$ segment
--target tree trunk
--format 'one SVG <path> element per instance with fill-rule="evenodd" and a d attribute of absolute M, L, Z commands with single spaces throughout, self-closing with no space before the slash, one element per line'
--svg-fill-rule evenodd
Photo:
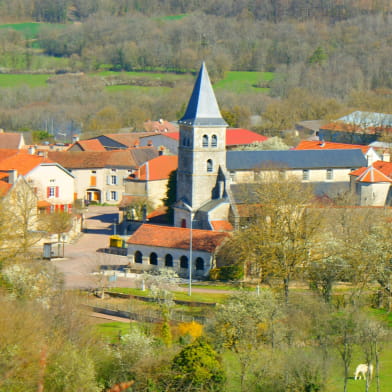
<path fill-rule="evenodd" d="M 284 289 L 284 293 L 285 303 L 287 304 L 289 300 L 289 277 L 285 277 L 283 280 Z"/>

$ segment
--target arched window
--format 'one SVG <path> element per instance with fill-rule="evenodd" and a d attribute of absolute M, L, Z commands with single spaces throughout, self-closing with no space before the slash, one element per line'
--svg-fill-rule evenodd
<path fill-rule="evenodd" d="M 139 263 L 142 264 L 143 262 L 143 256 L 141 252 L 140 251 L 136 251 L 134 255 L 134 257 L 135 263 Z"/>
<path fill-rule="evenodd" d="M 208 147 L 209 141 L 208 135 L 203 135 L 202 140 L 202 146 L 204 147 Z"/>
<path fill-rule="evenodd" d="M 212 172 L 213 170 L 213 162 L 210 158 L 208 161 L 207 159 L 207 172 Z"/>
<path fill-rule="evenodd" d="M 180 267 L 183 268 L 188 268 L 188 257 L 184 255 L 182 257 L 181 255 L 180 262 Z"/>
<path fill-rule="evenodd" d="M 165 267 L 173 267 L 173 256 L 170 254 L 166 254 L 165 259 Z"/>
<path fill-rule="evenodd" d="M 196 270 L 204 270 L 204 262 L 203 258 L 199 257 L 196 260 Z"/>
<path fill-rule="evenodd" d="M 211 140 L 211 146 L 213 147 L 217 147 L 217 137 L 216 135 L 212 135 Z"/>
<path fill-rule="evenodd" d="M 158 265 L 158 257 L 156 253 L 154 252 L 153 251 L 150 255 L 150 264 L 153 265 Z"/>

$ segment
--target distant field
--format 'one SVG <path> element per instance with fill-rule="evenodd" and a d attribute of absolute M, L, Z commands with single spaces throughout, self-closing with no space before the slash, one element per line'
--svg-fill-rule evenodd
<path fill-rule="evenodd" d="M 4 24 L 0 24 L 0 29 L 10 29 L 19 31 L 23 33 L 26 39 L 33 39 L 38 37 L 39 30 L 44 27 L 52 28 L 61 28 L 66 26 L 62 24 L 42 23 L 31 22 L 27 22 L 25 23 Z"/>
<path fill-rule="evenodd" d="M 6 87 L 8 88 L 17 87 L 21 86 L 26 85 L 30 87 L 44 87 L 46 84 L 46 80 L 53 75 L 45 74 L 0 74 L 0 88 Z"/>
<path fill-rule="evenodd" d="M 235 71 L 227 72 L 226 77 L 215 84 L 214 87 L 218 89 L 230 90 L 236 93 L 257 92 L 268 92 L 270 88 L 264 88 L 256 87 L 257 84 L 264 81 L 269 81 L 274 78 L 274 74 L 271 72 L 255 72 Z"/>
<path fill-rule="evenodd" d="M 218 82 L 213 86 L 218 90 L 227 90 L 235 93 L 264 92 L 268 92 L 268 88 L 254 87 L 260 82 L 272 80 L 274 76 L 274 73 L 262 72 L 240 72 L 228 72 L 226 78 Z M 194 76 L 187 74 L 135 72 L 122 72 L 104 71 L 97 73 L 92 73 L 91 76 L 96 76 L 110 79 L 113 78 L 113 83 L 117 83 L 116 79 L 131 82 L 131 80 L 144 79 L 155 81 L 158 80 L 171 82 L 187 81 L 193 83 Z M 47 79 L 54 75 L 46 74 L 0 74 L 0 88 L 3 87 L 11 88 L 26 85 L 30 87 L 45 87 Z M 113 93 L 128 91 L 152 92 L 158 95 L 163 95 L 169 91 L 171 87 L 161 86 L 140 86 L 121 84 L 120 83 L 105 87 L 108 92 Z M 50 69 L 50 62 L 53 58 L 53 65 L 62 66 L 66 67 L 66 63 L 62 63 L 62 59 L 43 56 L 33 56 L 32 62 L 38 61 L 45 62 L 46 69 Z M 6 66 L 4 57 L 0 62 L 0 66 Z"/>

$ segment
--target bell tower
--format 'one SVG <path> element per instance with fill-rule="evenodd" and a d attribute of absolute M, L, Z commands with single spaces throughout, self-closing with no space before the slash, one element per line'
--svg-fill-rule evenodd
<path fill-rule="evenodd" d="M 197 77 L 185 114 L 179 121 L 180 133 L 178 155 L 177 194 L 177 205 L 180 210 L 175 207 L 175 217 L 174 222 L 176 226 L 181 226 L 184 219 L 179 203 L 184 202 L 195 212 L 208 202 L 222 197 L 222 185 L 219 180 L 221 173 L 226 171 L 226 132 L 227 124 L 222 117 L 216 99 L 204 61 Z"/>

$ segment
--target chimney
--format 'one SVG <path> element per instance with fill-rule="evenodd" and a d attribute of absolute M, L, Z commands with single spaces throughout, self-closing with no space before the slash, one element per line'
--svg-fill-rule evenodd
<path fill-rule="evenodd" d="M 10 171 L 9 169 L 8 183 L 10 184 L 14 184 L 16 181 L 18 177 L 18 173 L 16 169 L 11 169 Z"/>
<path fill-rule="evenodd" d="M 28 151 L 29 154 L 31 155 L 35 155 L 36 151 L 36 147 L 32 145 L 33 146 L 29 146 Z"/>
<path fill-rule="evenodd" d="M 383 152 L 382 157 L 382 161 L 389 162 L 390 162 L 390 154 L 387 150 Z"/>
<path fill-rule="evenodd" d="M 72 136 L 72 143 L 75 143 L 79 141 L 79 135 L 76 135 L 76 134 Z"/>
<path fill-rule="evenodd" d="M 150 138 L 147 142 L 147 146 L 151 147 L 153 144 L 152 140 Z"/>
<path fill-rule="evenodd" d="M 139 141 L 137 138 L 134 143 L 134 147 L 137 148 L 139 145 Z"/>

